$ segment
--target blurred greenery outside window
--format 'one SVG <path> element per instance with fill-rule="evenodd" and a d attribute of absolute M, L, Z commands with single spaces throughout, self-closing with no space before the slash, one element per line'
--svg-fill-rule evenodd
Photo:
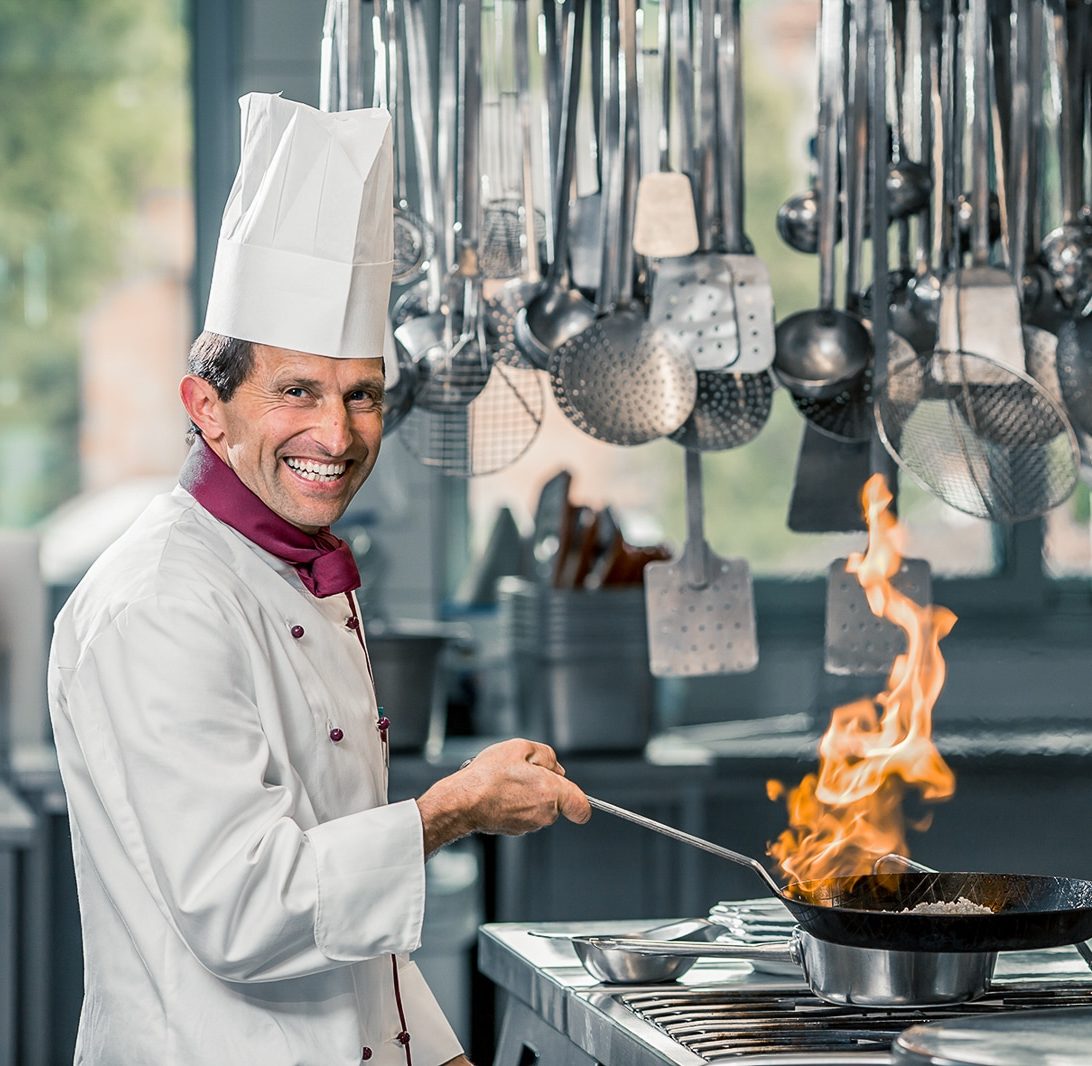
<path fill-rule="evenodd" d="M 188 288 L 192 257 L 191 148 L 186 34 L 181 0 L 0 0 L 0 351 L 0 526 L 31 526 L 84 487 L 104 487 L 129 477 L 177 472 L 175 449 L 154 427 L 165 425 L 183 441 L 174 392 L 184 363 L 186 334 L 190 332 Z"/>
<path fill-rule="evenodd" d="M 778 321 L 798 310 L 817 306 L 818 260 L 786 247 L 776 232 L 776 213 L 781 202 L 811 185 L 814 165 L 808 149 L 815 130 L 816 94 L 815 29 L 819 6 L 797 0 L 745 1 L 743 8 L 745 103 L 745 228 L 771 276 Z M 685 538 L 685 498 L 682 450 L 667 440 L 629 449 L 607 446 L 579 432 L 556 408 L 547 383 L 547 410 L 542 430 L 525 455 L 504 472 L 470 480 L 469 495 L 473 545 L 479 551 L 486 542 L 499 507 L 508 506 L 522 527 L 528 527 L 540 485 L 560 468 L 572 471 L 574 502 L 599 507 L 609 504 L 619 513 L 627 536 L 644 543 L 664 539 L 679 547 Z M 720 554 L 746 556 L 756 577 L 804 580 L 824 573 L 832 559 L 865 547 L 865 534 L 796 534 L 786 524 L 804 422 L 784 390 L 777 390 L 770 420 L 756 440 L 740 449 L 703 455 L 706 538 Z M 905 555 L 926 559 L 940 577 L 985 577 L 997 573 L 1002 564 L 997 530 L 991 523 L 956 512 L 903 475 L 900 479 L 900 517 L 905 529 Z M 1054 578 L 1092 574 L 1092 553 L 1089 548 L 1088 491 L 1082 484 L 1073 498 L 1046 518 L 1043 545 L 1045 572 Z M 657 3 L 644 5 L 645 76 L 642 101 L 658 99 L 656 37 Z M 577 144 L 577 192 L 595 191 L 593 165 L 587 146 L 594 143 L 590 117 L 583 112 Z M 650 116 L 642 114 L 643 168 L 658 168 L 656 133 L 658 103 Z"/>

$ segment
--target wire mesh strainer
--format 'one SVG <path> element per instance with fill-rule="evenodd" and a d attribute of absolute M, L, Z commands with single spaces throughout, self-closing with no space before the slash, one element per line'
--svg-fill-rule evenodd
<path fill-rule="evenodd" d="M 494 473 L 511 464 L 523 454 L 536 436 L 542 420 L 544 392 L 540 376 L 536 371 L 494 365 L 485 384 L 469 403 L 458 402 L 446 407 L 426 408 L 416 404 L 404 418 L 397 435 L 406 448 L 424 465 L 437 468 L 449 476 L 470 477 Z"/>
<path fill-rule="evenodd" d="M 883 442 L 900 466 L 925 488 L 959 511 L 998 522 L 1012 523 L 1042 515 L 1068 498 L 1077 484 L 1079 456 L 1075 435 L 1061 407 L 1030 376 L 966 351 L 937 351 L 930 355 L 890 363 L 886 387 L 876 398 L 876 417 Z"/>

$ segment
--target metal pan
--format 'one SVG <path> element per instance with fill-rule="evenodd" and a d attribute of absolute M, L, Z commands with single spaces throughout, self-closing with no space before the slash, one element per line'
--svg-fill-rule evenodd
<path fill-rule="evenodd" d="M 1048 876 L 962 872 L 926 872 L 886 873 L 792 883 L 783 890 L 758 860 L 590 796 L 591 806 L 752 869 L 791 912 L 803 929 L 816 938 L 848 946 L 920 952 L 991 952 L 1005 950 L 1029 950 L 1068 945 L 1092 938 L 1092 881 Z M 991 907 L 992 914 L 914 913 L 911 908 L 923 903 L 952 903 L 962 898 Z"/>

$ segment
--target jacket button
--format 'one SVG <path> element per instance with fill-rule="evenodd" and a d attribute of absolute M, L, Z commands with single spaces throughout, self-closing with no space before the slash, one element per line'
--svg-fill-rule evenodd
<path fill-rule="evenodd" d="M 402 1046 L 407 1046 L 410 1042 L 410 1034 L 404 1030 L 398 1034 L 397 1039 Z"/>
<path fill-rule="evenodd" d="M 359 625 L 359 619 L 354 615 L 346 619 L 345 627 L 351 630 L 356 630 Z"/>
<path fill-rule="evenodd" d="M 372 1049 L 366 1046 L 362 1048 L 361 1060 L 364 1061 L 370 1060 L 373 1054 Z"/>
<path fill-rule="evenodd" d="M 302 626 L 297 624 L 291 627 L 290 633 L 293 638 L 298 639 L 302 638 L 306 632 Z"/>
<path fill-rule="evenodd" d="M 331 741 L 338 743 L 343 739 L 344 735 L 343 731 L 339 728 L 335 727 L 329 731 L 329 736 Z"/>

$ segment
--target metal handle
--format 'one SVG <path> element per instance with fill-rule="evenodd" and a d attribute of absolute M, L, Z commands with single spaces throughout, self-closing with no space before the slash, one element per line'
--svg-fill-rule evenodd
<path fill-rule="evenodd" d="M 799 963 L 799 953 L 795 947 L 796 939 L 767 944 L 738 945 L 713 942 L 663 941 L 623 937 L 588 938 L 596 947 L 642 955 L 679 957 L 684 958 L 727 958 L 745 960 L 760 960 Z"/>
<path fill-rule="evenodd" d="M 782 897 L 781 889 L 757 859 L 736 852 L 629 810 L 588 795 L 588 800 L 592 808 L 610 814 L 666 836 L 742 866 L 749 867 L 759 875 L 776 896 Z"/>
<path fill-rule="evenodd" d="M 820 19 L 819 48 L 820 64 L 817 148 L 819 207 L 819 305 L 822 310 L 832 310 L 835 300 L 835 251 L 839 198 L 838 192 L 840 95 L 843 22 L 843 0 L 822 0 Z"/>

